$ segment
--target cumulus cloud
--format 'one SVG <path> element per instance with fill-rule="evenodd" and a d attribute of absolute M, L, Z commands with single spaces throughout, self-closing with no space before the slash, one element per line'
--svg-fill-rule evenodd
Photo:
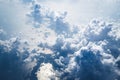
<path fill-rule="evenodd" d="M 53 67 L 52 64 L 48 63 L 44 64 L 46 63 L 42 63 L 40 68 L 38 72 L 37 73 L 38 80 L 53 80 L 51 79 L 56 80 L 58 80 L 57 77 L 54 76 L 56 75 L 54 69 L 53 71 Z"/>
<path fill-rule="evenodd" d="M 18 14 L 27 17 L 27 20 L 25 17 L 22 22 L 21 16 L 17 17 L 20 21 L 21 26 L 25 26 L 22 30 L 18 32 L 17 36 L 10 37 L 9 39 L 3 40 L 2 39 L 1 34 L 3 34 L 5 29 L 6 32 L 9 32 L 6 28 L 0 29 L 0 38 L 1 36 L 0 45 L 0 65 L 3 65 L 3 67 L 0 66 L 0 70 L 2 70 L 0 73 L 0 78 L 5 80 L 9 80 L 3 76 L 12 76 L 8 79 L 27 80 L 81 80 L 111 80 L 120 79 L 120 54 L 120 37 L 119 33 L 120 31 L 118 22 L 110 23 L 101 19 L 95 19 L 91 20 L 89 24 L 84 26 L 78 25 L 69 25 L 72 23 L 67 22 L 65 18 L 67 17 L 67 12 L 65 12 L 61 13 L 53 10 L 49 10 L 49 8 L 47 8 L 39 3 L 39 1 L 31 0 L 26 0 L 28 1 L 23 0 L 24 4 L 20 4 L 20 6 L 24 6 L 27 5 L 28 12 L 27 9 L 24 14 Z M 12 26 L 17 27 L 19 27 L 19 24 L 15 25 Z M 0 22 L 6 24 L 7 28 L 8 24 L 5 22 Z M 9 23 L 14 24 L 14 23 L 8 21 Z M 13 13 L 17 15 L 17 14 L 18 13 L 14 12 Z M 5 63 L 4 65 L 4 61 L 9 61 Z M 14 7 L 10 8 L 14 10 Z M 8 66 L 6 67 L 4 69 L 4 66 Z M 18 77 L 14 77 L 14 75 L 16 76 Z M 23 22 L 28 22 L 26 23 Z"/>

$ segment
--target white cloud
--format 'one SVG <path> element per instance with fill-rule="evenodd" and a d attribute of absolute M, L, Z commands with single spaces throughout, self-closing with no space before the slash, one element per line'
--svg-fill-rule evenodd
<path fill-rule="evenodd" d="M 116 40 L 120 40 L 120 33 L 119 35 L 120 31 L 120 26 L 119 28 L 120 24 L 118 24 L 120 23 L 116 24 L 117 25 L 111 28 L 113 29 L 109 32 L 108 36 L 109 35 L 116 39 Z"/>
<path fill-rule="evenodd" d="M 37 75 L 38 80 L 49 80 L 54 79 L 55 80 L 59 80 L 56 76 L 55 72 L 53 68 L 52 64 L 48 63 L 42 63 L 40 67 L 38 72 L 36 73 Z"/>
<path fill-rule="evenodd" d="M 99 6 L 95 9 L 96 5 L 92 5 L 100 1 L 95 1 L 88 3 L 87 4 L 88 0 L 83 1 L 79 1 L 79 0 L 75 2 L 66 0 L 56 1 L 43 1 L 40 3 L 36 2 L 31 4 L 24 4 L 24 5 L 18 2 L 20 4 L 13 4 L 17 2 L 12 2 L 4 3 L 0 5 L 1 6 L 5 8 L 5 10 L 1 9 L 2 13 L 1 15 L 0 13 L 1 20 L 5 18 L 9 21 L 3 21 L 2 24 L 6 24 L 6 25 L 2 25 L 5 30 L 6 32 L 10 32 L 8 28 L 11 28 L 10 26 L 13 26 L 10 30 L 14 31 L 18 33 L 17 37 L 14 37 L 8 40 L 4 41 L 0 40 L 0 45 L 3 52 L 5 51 L 9 52 L 16 51 L 17 56 L 25 63 L 25 68 L 26 66 L 29 71 L 30 69 L 29 73 L 40 64 L 39 71 L 35 72 L 37 75 L 38 80 L 50 80 L 52 79 L 59 80 L 59 78 L 63 77 L 63 79 L 76 78 L 78 79 L 82 77 L 84 78 L 86 74 L 90 75 L 90 73 L 93 77 L 97 75 L 100 79 L 99 73 L 104 74 L 108 76 L 104 77 L 108 79 L 109 74 L 103 70 L 110 70 L 110 74 L 115 74 L 115 76 L 119 76 L 114 72 L 117 70 L 119 71 L 116 67 L 115 65 L 119 58 L 118 58 L 120 50 L 119 39 L 120 38 L 119 33 L 119 26 L 115 27 L 112 25 L 107 23 L 102 20 L 93 20 L 86 26 L 76 25 L 78 26 L 71 26 L 70 24 L 71 22 L 76 24 L 76 20 L 77 21 L 79 22 L 78 17 L 79 19 L 82 15 L 81 21 L 84 18 L 91 18 L 92 15 L 94 15 Z M 104 11 L 107 9 L 106 7 L 110 5 L 114 5 L 112 3 L 105 0 L 105 4 L 103 5 Z M 63 11 L 65 10 L 69 12 L 67 17 L 70 21 L 67 22 L 65 19 L 67 13 L 66 12 L 62 14 L 63 13 L 57 12 L 58 10 Z M 52 8 L 56 11 L 49 10 L 49 8 L 45 8 L 42 6 L 47 6 L 49 3 L 48 7 Z M 26 24 L 27 20 L 28 19 L 30 20 L 29 24 Z M 3 33 L 3 29 L 0 29 L 0 32 Z M 106 68 L 106 63 L 110 67 Z M 93 71 L 99 72 L 95 74 L 94 73 Z M 25 5 L 27 5 L 27 9 L 26 11 Z M 89 72 L 90 68 L 92 71 L 93 72 Z M 81 74 L 82 71 L 86 73 Z M 65 73 L 70 73 L 66 75 L 68 76 L 63 76 L 67 74 Z M 111 69 L 116 69 L 112 71 L 111 72 Z M 103 1 L 98 5 L 101 5 Z M 114 9 L 114 6 L 112 6 L 112 9 Z M 2 14 L 5 12 L 7 12 L 6 14 Z M 80 15 L 79 17 L 78 13 L 79 11 Z M 91 13 L 87 16 L 85 16 L 89 13 Z M 100 72 L 99 70 L 99 66 L 101 70 Z M 88 72 L 85 72 L 86 68 Z M 5 48 L 3 50 L 1 47 Z M 6 16 L 7 17 L 2 17 L 2 16 Z M 116 58 L 114 55 L 116 55 L 117 54 Z M 107 14 L 109 13 L 105 13 L 105 15 Z M 110 79 L 114 79 L 114 76 L 113 78 Z M 80 10 L 77 9 L 80 8 Z M 77 4 L 82 4 L 80 5 Z M 111 12 L 110 15 L 112 14 Z M 97 16 L 92 16 L 95 17 Z M 28 17 L 27 19 L 25 18 Z M 5 29 L 4 26 L 6 27 Z"/>

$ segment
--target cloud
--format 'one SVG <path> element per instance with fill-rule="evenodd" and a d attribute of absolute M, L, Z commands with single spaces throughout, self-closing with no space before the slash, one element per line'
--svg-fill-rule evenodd
<path fill-rule="evenodd" d="M 120 34 L 119 36 L 120 28 L 118 23 L 117 25 L 113 27 L 111 31 L 110 30 L 109 35 L 113 37 L 117 40 L 119 40 L 120 38 Z"/>
<path fill-rule="evenodd" d="M 42 63 L 40 68 L 38 72 L 37 73 L 38 80 L 52 80 L 50 79 L 58 80 L 55 74 L 55 70 L 54 72 L 52 64 L 48 63 Z"/>
<path fill-rule="evenodd" d="M 0 65 L 4 65 L 5 67 L 7 64 L 7 68 L 1 67 L 0 66 L 0 70 L 8 70 L 3 73 L 4 71 L 1 72 L 2 76 L 12 76 L 10 79 L 30 80 L 34 79 L 37 80 L 52 80 L 50 79 L 59 80 L 80 80 L 78 79 L 87 80 L 110 80 L 119 79 L 120 74 L 119 71 L 120 66 L 119 61 L 120 63 L 119 56 L 120 48 L 119 40 L 120 42 L 119 31 L 120 31 L 118 22 L 110 23 L 108 22 L 110 21 L 104 21 L 101 19 L 95 19 L 91 20 L 91 22 L 84 26 L 78 25 L 72 25 L 69 21 L 67 22 L 65 18 L 70 18 L 66 15 L 70 13 L 64 12 L 63 13 L 52 10 L 49 9 L 44 6 L 38 1 L 33 1 L 29 0 L 24 4 L 19 3 L 19 6 L 14 8 L 15 4 L 9 9 L 14 9 L 10 11 L 10 15 L 8 15 L 8 13 L 1 15 L 7 15 L 9 16 L 12 15 L 14 21 L 17 17 L 20 22 L 14 25 L 14 22 L 9 22 L 12 18 L 10 17 L 8 23 L 7 22 L 1 22 L 2 24 L 6 24 L 6 27 L 13 25 L 13 27 L 18 27 L 18 34 L 13 36 L 8 39 L 4 40 L 0 40 L 0 55 L 3 57 L 0 57 L 1 60 Z M 12 3 L 4 3 L 3 7 L 7 6 L 6 11 L 8 11 L 8 5 L 10 5 L 15 3 L 17 3 L 13 1 Z M 4 31 L 9 32 L 7 28 L 1 27 L 0 31 L 1 35 Z M 19 9 L 24 10 L 25 8 L 25 13 L 24 11 L 19 13 L 20 12 L 13 11 Z M 7 60 L 8 61 L 5 65 L 3 62 Z M 86 3 L 88 1 L 81 1 L 82 3 Z M 6 12 L 2 8 L 2 13 Z M 3 77 L 2 78 L 2 79 L 7 80 L 7 78 Z M 70 1 L 65 0 L 66 4 Z M 20 26 L 23 28 L 19 31 Z M 88 5 L 91 7 L 92 9 L 92 5 Z M 10 29 L 14 32 L 14 29 Z M 62 0 L 60 4 L 64 3 L 62 2 Z M 20 72 L 15 72 L 18 71 L 21 70 Z M 17 74 L 17 78 L 13 76 L 16 76 Z M 9 17 L 5 17 L 3 18 L 7 18 Z M 12 33 L 9 35 L 13 35 Z M 20 79 L 19 77 L 18 75 L 20 75 Z M 104 2 L 108 3 L 107 1 Z M 10 72 L 13 71 L 13 73 Z M 24 22 L 29 22 L 27 23 Z M 8 64 L 11 63 L 10 65 Z M 15 66 L 17 65 L 18 67 Z"/>

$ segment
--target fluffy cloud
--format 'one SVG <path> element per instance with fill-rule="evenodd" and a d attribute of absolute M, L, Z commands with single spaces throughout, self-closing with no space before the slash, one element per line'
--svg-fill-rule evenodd
<path fill-rule="evenodd" d="M 113 80 L 117 79 L 119 80 L 120 72 L 120 42 L 119 44 L 120 40 L 119 31 L 120 33 L 119 25 L 117 22 L 111 23 L 98 19 L 91 20 L 91 22 L 87 25 L 83 26 L 79 25 L 74 26 L 65 20 L 66 16 L 67 18 L 67 13 L 62 13 L 53 11 L 43 6 L 41 6 L 39 2 L 31 0 L 27 0 L 25 4 L 20 4 L 23 6 L 27 5 L 28 12 L 27 10 L 23 15 L 27 17 L 27 19 L 24 18 L 24 20 L 19 22 L 23 22 L 24 28 L 17 35 L 5 40 L 2 40 L 1 34 L 3 34 L 5 29 L 8 32 L 6 28 L 0 30 L 0 38 L 1 36 L 0 45 L 0 65 L 3 65 L 3 67 L 2 67 L 0 66 L 0 70 L 2 70 L 0 73 L 0 78 L 5 80 L 9 80 L 3 76 L 11 76 L 10 79 L 25 80 L 34 80 L 32 79 L 39 80 L 53 80 L 51 79 L 58 80 L 109 80 Z M 4 61 L 8 61 L 5 65 Z M 4 66 L 7 66 L 8 67 L 4 68 Z M 24 22 L 29 22 L 27 23 L 29 24 L 25 23 Z M 16 76 L 18 77 L 14 77 L 14 75 Z M 20 20 L 22 20 L 21 17 Z M 16 25 L 13 26 L 16 27 Z"/>
<path fill-rule="evenodd" d="M 40 68 L 38 72 L 37 73 L 38 80 L 52 80 L 50 79 L 58 80 L 57 77 L 54 76 L 56 75 L 54 70 L 53 69 L 53 68 L 52 64 L 48 63 L 44 64 L 46 63 L 42 63 Z"/>

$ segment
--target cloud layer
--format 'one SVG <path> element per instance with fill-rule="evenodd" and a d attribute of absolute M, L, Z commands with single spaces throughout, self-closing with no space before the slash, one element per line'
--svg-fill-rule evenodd
<path fill-rule="evenodd" d="M 94 19 L 92 20 L 87 24 L 83 26 L 81 25 L 71 25 L 71 23 L 66 21 L 67 14 L 70 14 L 66 12 L 58 12 L 50 9 L 40 4 L 39 1 L 29 0 L 25 2 L 24 1 L 24 5 L 22 2 L 18 2 L 19 4 L 19 8 L 16 8 L 12 7 L 13 11 L 12 11 L 10 11 L 13 18 L 3 17 L 3 20 L 7 18 L 8 22 L 1 22 L 0 25 L 6 27 L 0 27 L 0 79 L 5 80 L 60 80 L 119 80 L 120 78 L 120 43 L 120 24 L 116 22 L 113 22 L 105 21 L 102 19 Z M 8 5 L 16 3 L 15 1 L 11 1 L 13 2 L 3 3 L 7 5 L 0 5 L 0 6 L 5 7 L 7 6 L 6 11 L 8 11 Z M 10 22 L 10 19 L 15 20 L 16 20 L 16 15 L 18 19 L 17 20 L 21 23 Z M 21 6 L 24 11 L 17 14 L 19 12 L 14 11 L 15 10 L 20 8 L 21 10 Z M 10 36 L 8 35 L 14 35 L 7 38 L 3 38 L 8 36 Z M 17 33 L 15 36 L 14 33 L 16 33 L 16 28 L 17 29 Z M 10 33 L 8 28 L 12 30 Z M 8 14 L 4 14 L 2 15 L 6 15 L 10 16 Z M 11 29 L 11 27 L 13 28 L 15 29 Z M 13 12 L 14 14 L 11 13 Z M 0 16 L 1 17 L 2 13 Z"/>

